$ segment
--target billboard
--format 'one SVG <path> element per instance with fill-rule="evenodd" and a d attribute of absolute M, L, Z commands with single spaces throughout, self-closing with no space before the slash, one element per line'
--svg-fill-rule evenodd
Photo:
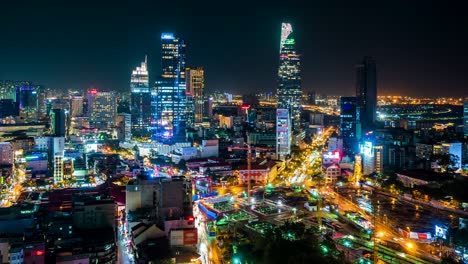
<path fill-rule="evenodd" d="M 373 157 L 373 143 L 369 141 L 365 141 L 360 147 L 361 154 L 362 154 L 368 157 Z"/>
<path fill-rule="evenodd" d="M 197 229 L 180 229 L 176 230 L 171 230 L 170 235 L 170 242 L 171 246 L 185 246 L 196 245 L 198 241 L 198 236 Z"/>

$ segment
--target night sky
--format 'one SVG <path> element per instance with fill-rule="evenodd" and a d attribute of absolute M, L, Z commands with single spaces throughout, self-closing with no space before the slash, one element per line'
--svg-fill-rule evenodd
<path fill-rule="evenodd" d="M 436 96 L 468 95 L 468 19 L 461 4 L 444 1 L 374 1 L 200 1 L 153 1 L 105 1 L 99 4 L 93 3 L 102 1 L 78 1 L 73 6 L 67 1 L 32 1 L 3 1 L 0 10 L 0 79 L 30 80 L 54 88 L 85 88 L 92 87 L 128 91 L 130 71 L 143 60 L 145 54 L 149 54 L 150 74 L 153 80 L 159 71 L 160 34 L 164 31 L 172 32 L 185 39 L 188 45 L 186 65 L 205 66 L 206 89 L 234 92 L 276 91 L 276 70 L 278 62 L 280 25 L 282 21 L 292 22 L 298 48 L 302 58 L 303 91 L 315 90 L 319 93 L 334 95 L 352 95 L 354 91 L 354 65 L 364 54 L 376 57 L 378 72 L 378 91 L 379 95 L 394 94 Z"/>

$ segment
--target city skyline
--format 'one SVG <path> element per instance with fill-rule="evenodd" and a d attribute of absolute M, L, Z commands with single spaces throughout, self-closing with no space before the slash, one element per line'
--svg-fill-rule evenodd
<path fill-rule="evenodd" d="M 451 9 L 428 2 L 424 5 L 411 4 L 402 8 L 399 4 L 375 6 L 364 3 L 352 9 L 340 8 L 330 8 L 325 5 L 308 6 L 299 2 L 281 8 L 277 3 L 271 3 L 263 13 L 261 5 L 252 5 L 248 11 L 236 6 L 229 11 L 213 12 L 213 8 L 197 7 L 196 15 L 186 16 L 190 11 L 191 6 L 182 4 L 179 14 L 173 15 L 174 8 L 146 3 L 148 8 L 131 13 L 129 20 L 118 19 L 129 11 L 118 5 L 103 13 L 109 6 L 100 6 L 81 12 L 84 7 L 74 10 L 58 5 L 46 9 L 41 6 L 25 10 L 21 20 L 10 15 L 2 17 L 2 35 L 11 41 L 0 43 L 0 79 L 28 80 L 54 88 L 76 88 L 85 89 L 94 87 L 105 90 L 125 91 L 129 83 L 129 73 L 147 53 L 152 86 L 158 71 L 158 37 L 161 32 L 170 31 L 187 39 L 191 66 L 202 65 L 205 69 L 207 91 L 219 90 L 240 93 L 248 91 L 276 91 L 277 54 L 279 39 L 279 26 L 282 21 L 291 22 L 297 33 L 298 50 L 303 58 L 303 90 L 336 95 L 353 95 L 355 78 L 353 68 L 360 58 L 367 55 L 375 57 L 379 64 L 379 95 L 394 94 L 416 95 L 422 91 L 429 96 L 438 96 L 443 89 L 446 96 L 465 95 L 466 78 L 463 73 L 466 66 L 466 38 L 461 34 L 464 30 L 461 16 L 449 16 L 449 12 L 461 12 L 456 8 Z M 21 7 L 11 3 L 6 6 L 7 14 L 17 14 Z M 156 18 L 148 15 L 156 10 L 161 11 Z M 253 63 L 253 67 L 244 67 L 248 63 Z M 210 20 L 219 22 L 212 26 Z M 134 19 L 137 13 L 140 20 Z"/>

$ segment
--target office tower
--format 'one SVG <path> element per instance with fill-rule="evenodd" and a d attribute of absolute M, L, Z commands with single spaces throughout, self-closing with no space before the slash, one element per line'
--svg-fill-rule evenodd
<path fill-rule="evenodd" d="M 19 115 L 18 110 L 18 106 L 14 100 L 12 99 L 0 99 L 0 118 L 4 118 L 10 116 L 17 116 Z"/>
<path fill-rule="evenodd" d="M 293 31 L 290 23 L 282 23 L 281 39 L 280 46 L 280 56 L 278 74 L 278 88 L 277 88 L 278 104 L 277 109 L 287 109 L 290 115 L 290 119 L 292 120 L 292 128 L 294 132 L 298 132 L 300 128 L 301 100 L 302 91 L 301 90 L 300 61 L 300 56 L 296 53 L 295 40 L 291 35 Z"/>
<path fill-rule="evenodd" d="M 70 117 L 79 117 L 83 116 L 83 105 L 84 99 L 83 101 L 83 96 L 74 94 L 76 95 L 72 95 L 70 99 Z"/>
<path fill-rule="evenodd" d="M 193 98 L 194 110 L 194 120 L 195 124 L 199 124 L 203 122 L 203 115 L 204 103 L 203 99 L 204 89 L 204 69 L 201 67 L 194 68 L 186 68 L 186 85 L 187 91 L 191 94 Z"/>
<path fill-rule="evenodd" d="M 151 92 L 149 86 L 149 76 L 147 66 L 147 58 L 145 55 L 145 61 L 141 63 L 141 66 L 132 71 L 130 84 L 131 88 L 131 102 L 130 106 L 131 118 L 132 124 L 131 125 L 132 135 L 140 137 L 150 137 L 151 113 Z"/>
<path fill-rule="evenodd" d="M 186 103 L 185 66 L 185 42 L 181 39 L 177 38 L 171 33 L 162 33 L 161 38 L 161 73 L 160 77 L 156 82 L 155 89 L 152 93 L 153 99 L 153 118 L 154 126 L 152 133 L 152 138 L 157 141 L 169 143 L 182 142 L 186 141 L 186 115 L 187 107 Z"/>
<path fill-rule="evenodd" d="M 464 103 L 464 109 L 463 107 L 464 111 L 464 135 L 467 136 L 468 136 L 468 101 Z"/>
<path fill-rule="evenodd" d="M 16 101 L 18 105 L 19 112 L 19 116 L 26 122 L 37 122 L 38 116 L 38 97 L 37 95 L 38 91 L 37 86 L 31 85 L 25 85 L 21 86 L 16 86 Z"/>
<path fill-rule="evenodd" d="M 340 117 L 340 134 L 343 139 L 343 145 L 347 153 L 351 154 L 357 152 L 357 142 L 360 137 L 360 131 L 359 110 L 357 106 L 357 102 L 356 97 L 341 97 L 340 102 L 340 110 L 341 108 Z"/>
<path fill-rule="evenodd" d="M 132 131 L 131 128 L 132 128 L 131 115 L 129 114 L 118 114 L 116 118 L 117 139 L 120 141 L 125 141 L 130 140 L 132 135 Z"/>
<path fill-rule="evenodd" d="M 360 110 L 360 119 L 363 131 L 368 131 L 373 129 L 375 124 L 376 117 L 377 97 L 377 88 L 376 65 L 375 60 L 371 57 L 365 56 L 361 62 L 356 65 L 356 91 L 357 105 Z"/>
<path fill-rule="evenodd" d="M 116 93 L 111 91 L 109 92 L 98 91 L 97 89 L 89 89 L 87 94 L 89 115 L 90 117 L 90 125 L 99 129 L 103 129 L 111 127 L 114 123 L 117 110 Z"/>
<path fill-rule="evenodd" d="M 288 109 L 277 109 L 276 120 L 276 153 L 278 159 L 284 159 L 288 155 L 290 155 L 291 151 L 291 118 Z"/>
<path fill-rule="evenodd" d="M 66 117 L 66 113 L 64 109 L 52 109 L 51 121 L 52 135 L 58 137 L 64 137 L 66 134 L 66 122 L 67 118 Z"/>

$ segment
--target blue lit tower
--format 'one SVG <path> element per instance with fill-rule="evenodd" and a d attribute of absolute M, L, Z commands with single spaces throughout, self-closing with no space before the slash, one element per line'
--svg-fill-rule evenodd
<path fill-rule="evenodd" d="M 185 64 L 186 52 L 185 50 L 186 46 L 184 40 L 177 38 L 171 33 L 162 33 L 161 38 L 161 74 L 156 83 L 154 91 L 152 91 L 153 103 L 153 125 L 152 138 L 157 141 L 169 143 L 184 142 L 186 138 L 186 110 L 187 112 L 186 95 Z"/>
<path fill-rule="evenodd" d="M 149 76 L 147 66 L 147 59 L 145 55 L 145 61 L 141 63 L 141 66 L 132 71 L 130 84 L 131 88 L 131 126 L 132 134 L 136 136 L 143 137 L 150 137 L 151 113 L 151 92 L 149 86 Z"/>
<path fill-rule="evenodd" d="M 278 104 L 277 109 L 287 109 L 290 115 L 292 123 L 292 128 L 294 132 L 297 132 L 300 128 L 301 98 L 302 93 L 301 88 L 300 63 L 300 55 L 296 53 L 295 40 L 292 36 L 292 32 L 293 32 L 291 24 L 287 23 L 282 23 L 281 39 L 280 44 L 280 56 L 278 74 L 278 88 L 277 88 Z"/>
<path fill-rule="evenodd" d="M 368 131 L 373 129 L 375 124 L 376 117 L 377 97 L 377 88 L 376 65 L 375 60 L 371 57 L 365 56 L 363 60 L 356 65 L 356 89 L 357 105 L 360 110 L 360 119 L 363 131 Z"/>
<path fill-rule="evenodd" d="M 341 110 L 340 113 L 340 134 L 343 139 L 344 148 L 349 154 L 357 152 L 357 141 L 360 137 L 360 132 L 359 109 L 357 106 L 357 97 L 341 97 L 340 102 L 340 106 Z"/>

